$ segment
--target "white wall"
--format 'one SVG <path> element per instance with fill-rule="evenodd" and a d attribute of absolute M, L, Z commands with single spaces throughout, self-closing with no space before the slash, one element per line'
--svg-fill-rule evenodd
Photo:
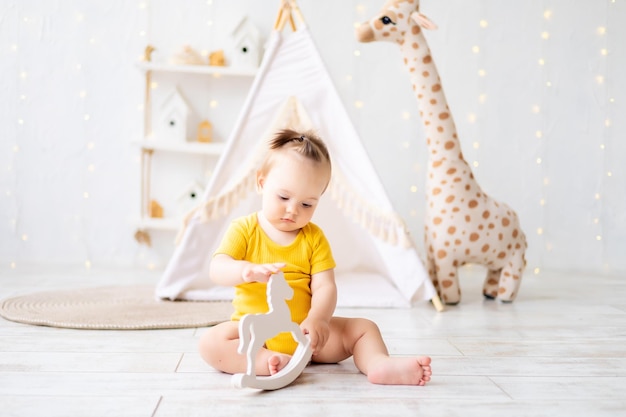
<path fill-rule="evenodd" d="M 155 59 L 166 59 L 186 43 L 199 50 L 229 49 L 229 33 L 245 13 L 266 34 L 271 30 L 279 0 L 81 0 L 0 0 L 0 271 L 34 262 L 98 265 L 161 265 L 166 262 L 172 234 L 154 237 L 167 243 L 156 251 L 137 244 L 133 238 L 135 220 L 139 211 L 139 150 L 130 143 L 142 133 L 143 76 L 134 66 L 148 43 L 156 46 Z M 485 191 L 517 209 L 529 239 L 529 268 L 612 272 L 626 272 L 626 105 L 626 2 L 622 0 L 553 0 L 531 1 L 493 0 L 422 0 L 422 11 L 441 27 L 427 34 L 467 158 Z M 396 46 L 391 44 L 358 44 L 353 37 L 354 23 L 368 19 L 384 1 L 380 0 L 302 0 L 298 1 L 335 84 L 397 209 L 406 219 L 421 249 L 424 201 L 426 147 L 413 94 Z M 236 117 L 237 104 L 221 110 Z"/>

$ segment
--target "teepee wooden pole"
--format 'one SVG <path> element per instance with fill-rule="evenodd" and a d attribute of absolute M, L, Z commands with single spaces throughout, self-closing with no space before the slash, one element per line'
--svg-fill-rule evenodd
<path fill-rule="evenodd" d="M 292 12 L 296 14 L 295 15 L 301 25 L 304 25 L 305 23 L 304 17 L 295 0 L 289 0 L 289 2 Z"/>

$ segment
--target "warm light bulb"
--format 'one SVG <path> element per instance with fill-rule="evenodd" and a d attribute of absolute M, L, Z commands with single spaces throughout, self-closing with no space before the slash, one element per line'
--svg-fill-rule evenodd
<path fill-rule="evenodd" d="M 542 39 L 547 40 L 551 37 L 550 36 L 549 32 L 545 31 L 541 33 L 541 35 Z"/>
<path fill-rule="evenodd" d="M 479 23 L 481 28 L 485 28 L 488 27 L 488 23 L 487 21 L 483 19 L 483 20 L 479 21 L 481 22 Z"/>
<path fill-rule="evenodd" d="M 413 193 L 417 192 L 418 188 L 417 186 L 413 185 L 410 187 L 410 191 Z"/>
<path fill-rule="evenodd" d="M 354 104 L 356 108 L 360 108 L 359 109 L 363 107 L 364 105 L 363 101 L 357 100 Z"/>

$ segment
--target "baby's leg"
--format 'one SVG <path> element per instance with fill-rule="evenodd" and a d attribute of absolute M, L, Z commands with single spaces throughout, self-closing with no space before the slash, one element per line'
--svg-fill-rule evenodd
<path fill-rule="evenodd" d="M 314 357 L 314 361 L 327 362 L 338 362 L 352 355 L 358 369 L 367 376 L 369 381 L 376 384 L 403 385 L 423 385 L 430 380 L 432 372 L 430 366 L 431 359 L 426 357 L 411 358 L 407 357 L 390 357 L 377 325 L 368 319 L 333 317 L 331 321 L 331 334 L 328 342 L 320 353 Z"/>
<path fill-rule="evenodd" d="M 221 323 L 210 328 L 201 336 L 199 344 L 199 351 L 203 359 L 212 367 L 223 372 L 233 374 L 246 372 L 247 361 L 246 354 L 239 354 L 237 350 L 239 346 L 239 339 L 238 322 L 230 321 Z M 289 361 L 290 356 L 260 348 L 255 363 L 255 374 L 261 376 L 273 375 L 282 369 Z"/>

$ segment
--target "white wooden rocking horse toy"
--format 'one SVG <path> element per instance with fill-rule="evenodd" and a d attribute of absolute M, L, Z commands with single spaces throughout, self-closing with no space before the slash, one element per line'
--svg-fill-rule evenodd
<path fill-rule="evenodd" d="M 293 290 L 287 283 L 281 271 L 271 277 L 267 285 L 267 295 L 269 310 L 266 314 L 248 314 L 242 317 L 239 323 L 239 331 L 240 341 L 238 352 L 247 356 L 247 370 L 245 374 L 235 374 L 232 378 L 233 386 L 240 388 L 246 387 L 266 390 L 274 390 L 282 388 L 290 384 L 301 374 L 311 358 L 312 354 L 309 337 L 305 336 L 298 325 L 291 320 L 291 313 L 285 300 L 293 298 Z M 269 376 L 256 376 L 255 367 L 257 352 L 262 348 L 266 340 L 282 332 L 291 332 L 298 345 L 288 364 L 276 374 Z"/>

